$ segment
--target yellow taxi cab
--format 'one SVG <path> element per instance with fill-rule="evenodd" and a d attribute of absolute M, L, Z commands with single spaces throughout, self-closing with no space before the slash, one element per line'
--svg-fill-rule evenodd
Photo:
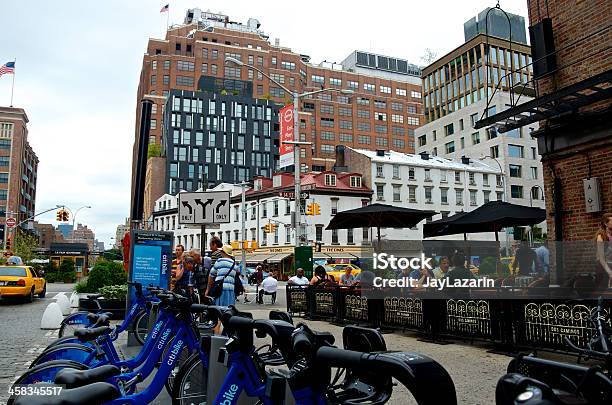
<path fill-rule="evenodd" d="M 44 299 L 46 292 L 46 280 L 38 274 L 35 269 L 29 266 L 17 265 L 0 266 L 0 296 L 4 298 L 13 297 L 23 297 L 28 302 L 32 302 L 35 294 Z"/>
<path fill-rule="evenodd" d="M 362 270 L 357 266 L 352 264 L 346 263 L 336 263 L 334 264 L 328 264 L 325 266 L 327 274 L 334 277 L 336 281 L 340 282 L 340 276 L 345 273 L 347 267 L 351 267 L 351 273 L 355 278 Z"/>

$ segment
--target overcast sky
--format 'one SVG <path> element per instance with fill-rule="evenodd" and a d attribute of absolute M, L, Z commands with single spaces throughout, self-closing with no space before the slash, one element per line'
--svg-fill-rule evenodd
<path fill-rule="evenodd" d="M 29 116 L 29 140 L 40 160 L 38 175 L 36 207 L 38 212 L 62 203 L 75 210 L 85 204 L 94 208 L 80 211 L 77 221 L 88 225 L 107 246 L 117 227 L 129 214 L 131 167 L 137 88 L 142 58 L 149 37 L 163 38 L 165 34 L 166 15 L 158 12 L 169 0 L 66 0 L 46 1 L 21 0 L 0 2 L 0 65 L 16 58 L 14 106 L 24 108 Z M 314 64 L 324 60 L 340 62 L 353 50 L 358 49 L 403 58 L 421 66 L 425 48 L 429 48 L 441 56 L 463 43 L 463 22 L 495 2 L 482 0 L 374 1 L 326 1 L 314 0 L 297 2 L 232 0 L 218 1 L 170 0 L 170 23 L 182 23 L 187 8 L 196 7 L 229 15 L 231 20 L 245 23 L 249 17 L 257 18 L 272 43 L 278 37 L 282 45 L 311 56 Z M 10 105 L 11 75 L 5 75 L 0 78 L 0 105 Z M 527 17 L 526 0 L 501 1 L 505 10 Z M 55 214 L 41 215 L 40 222 L 55 223 Z"/>

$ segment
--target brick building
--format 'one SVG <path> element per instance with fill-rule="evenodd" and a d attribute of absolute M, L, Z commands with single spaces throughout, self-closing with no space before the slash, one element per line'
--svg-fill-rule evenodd
<path fill-rule="evenodd" d="M 602 214 L 612 211 L 612 157 L 611 70 L 612 56 L 609 18 L 612 13 L 612 3 L 604 0 L 581 2 L 558 0 L 543 2 L 528 0 L 534 75 L 537 95 L 534 100 L 482 120 L 478 126 L 500 123 L 503 132 L 518 126 L 540 121 L 539 129 L 532 134 L 538 139 L 538 150 L 542 157 L 550 239 L 558 241 L 588 241 L 592 246 Z M 565 257 L 558 248 L 554 259 L 560 276 L 565 272 L 595 270 L 595 261 L 591 246 L 580 255 L 576 249 L 567 250 Z M 584 183 L 588 179 L 593 179 L 602 187 L 598 196 L 601 201 L 600 207 L 586 209 L 588 204 Z"/>
<path fill-rule="evenodd" d="M 230 21 L 228 16 L 203 12 L 198 9 L 189 9 L 184 24 L 170 27 L 164 39 L 150 39 L 143 60 L 137 99 L 147 98 L 153 101 L 149 142 L 160 142 L 162 136 L 164 105 L 171 89 L 197 91 L 200 75 L 228 79 L 238 79 L 252 82 L 252 98 L 269 100 L 284 104 L 291 101 L 290 95 L 254 69 L 225 63 L 225 57 L 231 57 L 258 68 L 289 89 L 301 92 L 328 87 L 355 91 L 352 96 L 335 93 L 323 93 L 314 98 L 300 100 L 300 138 L 312 143 L 312 148 L 303 148 L 301 161 L 304 170 L 323 171 L 334 165 L 334 146 L 339 143 L 366 149 L 392 148 L 402 152 L 414 152 L 414 130 L 422 123 L 420 69 L 405 60 L 368 53 L 353 51 L 341 64 L 331 63 L 312 64 L 309 56 L 279 45 L 278 41 L 272 44 L 260 29 L 258 20 L 250 19 L 246 25 Z M 160 197 L 151 186 L 145 206 L 145 219 L 151 211 L 155 200 Z M 134 165 L 138 144 L 134 144 Z M 136 123 L 140 122 L 138 105 Z M 135 132 L 137 137 L 139 132 L 138 123 Z"/>
<path fill-rule="evenodd" d="M 38 237 L 39 243 L 39 248 L 42 249 L 49 250 L 52 243 L 64 243 L 65 241 L 62 233 L 51 224 L 47 224 L 41 223 L 34 221 L 34 227 L 35 233 Z"/>
<path fill-rule="evenodd" d="M 26 111 L 20 108 L 0 107 L 0 223 L 1 235 L 4 240 L 4 225 L 7 217 L 14 217 L 18 223 L 34 215 L 35 207 L 38 158 L 28 142 L 28 132 L 27 125 L 29 121 Z"/>
<path fill-rule="evenodd" d="M 83 225 L 79 223 L 76 228 L 72 232 L 71 239 L 71 243 L 86 243 L 90 252 L 94 251 L 95 234 L 91 229 L 86 226 L 88 225 Z"/>

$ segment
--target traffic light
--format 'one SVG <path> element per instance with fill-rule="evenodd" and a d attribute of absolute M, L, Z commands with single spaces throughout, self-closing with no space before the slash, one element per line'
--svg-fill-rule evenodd
<path fill-rule="evenodd" d="M 264 225 L 264 232 L 266 233 L 270 233 L 271 226 L 269 225 L 272 225 L 268 223 Z"/>
<path fill-rule="evenodd" d="M 257 247 L 257 242 L 256 240 L 252 240 L 251 243 L 251 248 L 252 250 L 256 250 L 258 246 Z"/>
<path fill-rule="evenodd" d="M 63 221 L 63 210 L 58 210 L 56 216 L 56 220 L 59 222 Z"/>
<path fill-rule="evenodd" d="M 306 208 L 305 214 L 308 215 L 314 215 L 314 203 L 309 203 Z"/>
<path fill-rule="evenodd" d="M 249 246 L 249 242 L 246 240 L 245 239 L 242 243 L 242 249 L 244 250 L 248 250 Z"/>
<path fill-rule="evenodd" d="M 69 212 L 65 210 L 63 210 L 62 216 L 62 220 L 65 222 L 69 221 Z"/>
<path fill-rule="evenodd" d="M 239 249 L 239 242 L 237 241 L 232 241 L 231 243 L 232 249 L 237 250 Z"/>
<path fill-rule="evenodd" d="M 320 215 L 321 211 L 320 208 L 320 204 L 318 203 L 313 203 L 314 213 L 313 215 Z"/>
<path fill-rule="evenodd" d="M 279 226 L 275 223 L 270 224 L 271 226 L 271 233 L 277 232 L 276 231 L 278 227 Z"/>
<path fill-rule="evenodd" d="M 11 250 L 12 246 L 12 240 L 10 236 L 9 236 L 6 241 L 6 250 L 9 251 Z"/>

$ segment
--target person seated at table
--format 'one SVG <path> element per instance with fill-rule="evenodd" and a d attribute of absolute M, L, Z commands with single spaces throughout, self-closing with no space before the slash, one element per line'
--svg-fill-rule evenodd
<path fill-rule="evenodd" d="M 352 269 L 350 266 L 346 266 L 345 271 L 345 273 L 340 276 L 340 284 L 345 286 L 349 286 L 353 284 L 355 280 L 355 278 L 352 274 Z"/>
<path fill-rule="evenodd" d="M 355 280 L 353 284 L 353 286 L 363 288 L 371 288 L 373 285 L 375 274 L 372 272 L 368 270 L 362 270 L 355 278 Z"/>
<path fill-rule="evenodd" d="M 448 278 L 451 285 L 456 280 L 471 279 L 475 278 L 473 274 L 470 270 L 466 268 L 465 263 L 466 263 L 466 259 L 464 255 L 460 253 L 455 253 L 451 260 L 452 268 L 446 274 L 446 278 Z"/>
<path fill-rule="evenodd" d="M 336 283 L 334 276 L 328 275 L 324 267 L 318 264 L 314 271 L 314 275 L 310 282 L 310 286 L 318 286 L 332 283 Z"/>
<path fill-rule="evenodd" d="M 444 278 L 450 269 L 450 262 L 448 257 L 446 256 L 442 256 L 439 261 L 439 266 L 434 269 L 433 270 L 434 277 L 437 279 L 441 279 Z"/>
<path fill-rule="evenodd" d="M 420 269 L 415 269 L 410 272 L 408 277 L 412 280 L 416 280 L 416 287 L 421 287 L 425 284 L 429 284 L 429 279 L 435 278 L 435 274 L 431 270 L 424 266 Z"/>
<path fill-rule="evenodd" d="M 276 300 L 276 296 L 278 285 L 278 283 L 274 276 L 274 272 L 271 271 L 266 278 L 262 281 L 261 285 L 261 289 L 259 290 L 258 301 L 259 304 L 263 304 L 263 295 L 272 295 L 272 304 L 274 304 Z"/>
<path fill-rule="evenodd" d="M 299 267 L 296 271 L 296 275 L 292 276 L 288 281 L 288 285 L 297 286 L 305 286 L 309 284 L 309 280 L 304 276 L 304 269 Z"/>
<path fill-rule="evenodd" d="M 517 265 L 518 267 L 518 273 L 522 276 L 528 276 L 532 273 L 533 269 L 537 267 L 537 256 L 535 252 L 531 249 L 526 241 L 521 241 L 521 243 L 515 254 L 515 260 L 512 266 L 513 268 L 513 272 L 517 275 Z"/>

